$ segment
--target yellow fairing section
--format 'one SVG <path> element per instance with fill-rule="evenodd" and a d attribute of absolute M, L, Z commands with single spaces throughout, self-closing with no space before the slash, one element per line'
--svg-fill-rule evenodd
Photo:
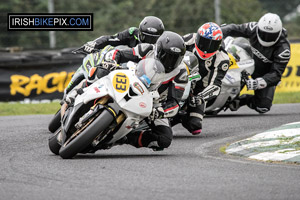
<path fill-rule="evenodd" d="M 232 54 L 228 53 L 230 64 L 229 68 L 232 69 L 239 68 L 237 64 L 235 59 Z"/>

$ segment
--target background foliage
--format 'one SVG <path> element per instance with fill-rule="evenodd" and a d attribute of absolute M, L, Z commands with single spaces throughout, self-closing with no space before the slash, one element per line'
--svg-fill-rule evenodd
<path fill-rule="evenodd" d="M 162 19 L 167 30 L 171 30 L 183 35 L 190 32 L 195 32 L 200 25 L 208 21 L 215 21 L 214 8 L 214 0 L 54 0 L 55 4 L 55 12 L 60 13 L 94 13 L 94 31 L 77 31 L 73 32 L 67 31 L 60 31 L 56 32 L 56 47 L 61 48 L 79 46 L 102 35 L 109 34 L 113 34 L 132 26 L 138 26 L 140 21 L 147 15 L 154 15 Z M 290 0 L 286 1 L 276 0 L 220 0 L 221 8 L 221 23 L 242 23 L 252 21 L 257 21 L 265 12 L 273 12 L 279 14 L 283 21 L 285 27 L 288 30 L 290 39 L 299 38 L 300 24 L 300 18 L 296 11 L 300 9 L 299 0 Z M 0 42 L 0 48 L 15 46 L 20 46 L 29 49 L 45 49 L 49 48 L 49 33 L 46 31 L 11 31 L 7 32 L 7 13 L 34 13 L 32 12 L 44 13 L 48 12 L 48 0 L 10 0 L 8 1 L 1 1 L 0 8 Z M 293 16 L 289 18 L 286 16 Z"/>

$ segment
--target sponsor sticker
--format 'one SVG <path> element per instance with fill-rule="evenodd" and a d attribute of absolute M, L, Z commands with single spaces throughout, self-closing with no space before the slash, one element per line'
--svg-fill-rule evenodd
<path fill-rule="evenodd" d="M 227 63 L 224 63 L 222 66 L 222 70 L 225 71 L 227 71 L 229 67 Z"/>
<path fill-rule="evenodd" d="M 137 82 L 136 81 L 133 85 L 142 95 L 144 92 L 144 90 L 141 85 Z"/>
<path fill-rule="evenodd" d="M 98 87 L 94 87 L 94 90 L 97 92 L 95 93 L 100 93 L 100 91 Z"/>
<path fill-rule="evenodd" d="M 147 106 L 144 102 L 140 102 L 139 105 L 141 108 L 146 108 Z"/>

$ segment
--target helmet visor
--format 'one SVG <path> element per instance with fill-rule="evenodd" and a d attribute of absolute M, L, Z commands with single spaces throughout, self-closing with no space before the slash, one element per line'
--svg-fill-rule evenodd
<path fill-rule="evenodd" d="M 143 43 L 147 43 L 152 44 L 156 43 L 157 39 L 161 36 L 159 35 L 155 35 L 144 32 L 141 32 L 140 35 L 140 39 Z"/>
<path fill-rule="evenodd" d="M 272 33 L 267 32 L 263 31 L 258 28 L 258 32 L 257 32 L 259 37 L 260 37 L 262 41 L 267 42 L 275 42 L 278 38 L 280 34 L 280 32 Z"/>
<path fill-rule="evenodd" d="M 195 43 L 199 50 L 200 49 L 202 52 L 207 53 L 213 53 L 218 50 L 221 44 L 222 40 L 214 40 L 203 37 L 198 35 L 196 38 L 196 39 Z"/>
<path fill-rule="evenodd" d="M 157 54 L 158 58 L 163 65 L 165 69 L 165 72 L 168 73 L 175 69 L 180 63 L 184 57 L 179 54 L 165 52 L 162 48 L 161 51 Z"/>

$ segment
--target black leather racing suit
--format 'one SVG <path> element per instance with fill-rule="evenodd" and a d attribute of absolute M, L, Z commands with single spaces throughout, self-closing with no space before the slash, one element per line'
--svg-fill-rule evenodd
<path fill-rule="evenodd" d="M 187 82 L 187 71 L 186 66 L 181 64 L 171 72 L 165 74 L 162 84 L 158 89 L 160 96 L 160 104 L 164 111 L 164 118 L 158 119 L 153 120 L 155 121 L 149 121 L 148 123 L 151 130 L 142 131 L 133 131 L 127 135 L 128 143 L 136 147 L 147 147 L 155 149 L 161 149 L 169 147 L 171 143 L 173 136 L 172 130 L 170 126 L 168 118 L 172 117 L 176 115 L 179 109 L 179 101 L 180 101 L 184 91 L 184 87 Z M 116 59 L 119 63 L 126 62 L 130 60 L 136 62 L 144 58 L 153 58 L 155 45 L 143 43 L 144 44 L 138 44 L 135 48 L 124 50 L 117 50 L 114 59 Z"/>
<path fill-rule="evenodd" d="M 224 37 L 230 36 L 237 37 L 242 37 L 249 38 L 249 40 L 254 57 L 255 65 L 254 73 L 252 75 L 253 79 L 260 77 L 264 79 L 267 83 L 267 87 L 259 90 L 255 90 L 254 95 L 243 95 L 240 99 L 240 106 L 246 105 L 260 113 L 264 113 L 270 110 L 272 103 L 274 95 L 276 85 L 280 82 L 282 75 L 289 61 L 290 57 L 290 46 L 289 42 L 287 38 L 287 32 L 284 28 L 281 35 L 279 39 L 273 46 L 267 47 L 262 46 L 259 42 L 257 36 L 257 22 L 248 22 L 250 23 L 240 24 L 241 25 L 232 24 L 226 25 L 221 27 Z"/>
<path fill-rule="evenodd" d="M 196 33 L 191 33 L 184 36 L 183 37 L 188 51 L 192 51 L 197 58 L 198 62 L 199 73 L 201 78 L 198 82 L 197 80 L 195 87 L 193 88 L 192 95 L 201 97 L 203 101 L 201 105 L 196 105 L 192 106 L 188 104 L 187 114 L 180 119 L 183 126 L 190 132 L 194 134 L 202 129 L 202 123 L 203 117 L 205 110 L 207 101 L 217 97 L 219 94 L 221 86 L 221 81 L 224 77 L 229 67 L 229 58 L 226 51 L 221 47 L 214 56 L 206 60 L 202 60 L 198 55 L 195 48 L 195 41 Z M 178 120 L 173 121 L 179 121 Z"/>

